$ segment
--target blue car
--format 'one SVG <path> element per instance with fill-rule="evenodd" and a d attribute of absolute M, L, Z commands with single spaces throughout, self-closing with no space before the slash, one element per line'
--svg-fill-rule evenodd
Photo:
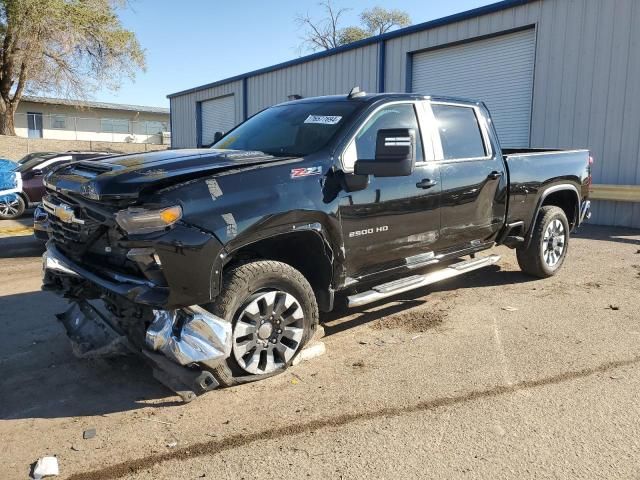
<path fill-rule="evenodd" d="M 0 219 L 15 219 L 22 215 L 26 207 L 25 203 L 18 193 L 22 190 L 21 176 L 16 171 L 17 163 L 7 159 L 0 159 Z"/>

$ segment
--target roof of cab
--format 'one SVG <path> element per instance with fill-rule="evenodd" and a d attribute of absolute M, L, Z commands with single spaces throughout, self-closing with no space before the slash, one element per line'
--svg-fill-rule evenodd
<path fill-rule="evenodd" d="M 426 95 L 415 93 L 371 93 L 361 92 L 361 95 L 354 96 L 344 95 L 332 95 L 303 98 L 280 103 L 277 105 L 287 105 L 303 103 L 318 103 L 325 102 L 348 101 L 370 103 L 385 100 L 423 100 L 427 99 L 435 101 L 460 103 L 477 105 L 481 102 L 472 99 L 434 95 Z"/>

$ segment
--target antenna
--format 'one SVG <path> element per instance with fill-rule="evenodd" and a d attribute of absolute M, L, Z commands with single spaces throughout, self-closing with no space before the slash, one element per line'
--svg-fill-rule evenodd
<path fill-rule="evenodd" d="M 350 91 L 348 95 L 348 98 L 354 98 L 361 97 L 366 95 L 366 91 L 361 91 L 359 86 L 354 86 Z"/>

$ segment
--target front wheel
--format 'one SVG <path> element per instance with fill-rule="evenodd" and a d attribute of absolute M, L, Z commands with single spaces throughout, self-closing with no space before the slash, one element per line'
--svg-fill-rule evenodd
<path fill-rule="evenodd" d="M 224 275 L 221 293 L 211 304 L 205 306 L 208 310 L 232 323 L 232 352 L 229 358 L 212 372 L 221 385 L 228 386 L 276 374 L 288 367 L 293 359 L 314 334 L 319 317 L 316 299 L 310 284 L 300 272 L 289 265 L 281 262 L 261 260 L 247 263 L 231 269 Z"/>
<path fill-rule="evenodd" d="M 25 212 L 26 206 L 24 199 L 19 195 L 10 195 L 12 194 L 0 197 L 0 219 L 5 219 L 7 220 L 20 218 L 19 217 Z"/>
<path fill-rule="evenodd" d="M 540 210 L 528 248 L 521 247 L 516 249 L 518 263 L 522 271 L 531 275 L 541 278 L 553 276 L 563 264 L 567 254 L 569 242 L 569 226 L 567 218 L 563 210 L 555 206 L 544 206 Z"/>

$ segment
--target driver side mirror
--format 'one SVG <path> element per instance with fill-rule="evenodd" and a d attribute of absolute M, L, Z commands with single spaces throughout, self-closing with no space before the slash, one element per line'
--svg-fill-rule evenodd
<path fill-rule="evenodd" d="M 224 132 L 220 131 L 216 131 L 214 134 L 214 139 L 212 144 L 214 144 L 218 142 L 224 135 Z"/>
<path fill-rule="evenodd" d="M 375 159 L 356 160 L 353 172 L 357 175 L 372 175 L 376 177 L 383 177 L 406 176 L 411 175 L 414 169 L 416 157 L 415 151 L 416 141 L 414 129 L 400 128 L 402 129 L 382 129 L 377 131 L 376 144 Z"/>

